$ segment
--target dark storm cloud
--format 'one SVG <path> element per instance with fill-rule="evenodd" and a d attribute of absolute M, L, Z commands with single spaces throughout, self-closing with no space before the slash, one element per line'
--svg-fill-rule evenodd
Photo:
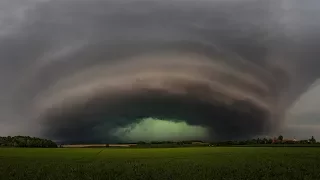
<path fill-rule="evenodd" d="M 2 90 L 3 103 L 2 107 L 9 110 L 6 114 L 6 121 L 10 121 L 14 124 L 37 124 L 36 129 L 42 129 L 41 135 L 59 140 L 86 141 L 110 141 L 113 137 L 107 133 L 118 127 L 123 127 L 145 117 L 184 120 L 189 124 L 206 126 L 218 136 L 214 138 L 238 138 L 264 134 L 277 129 L 282 123 L 282 117 L 290 104 L 311 85 L 320 74 L 318 70 L 319 24 L 310 18 L 319 14 L 315 5 L 320 4 L 315 1 L 309 1 L 302 4 L 296 1 L 243 0 L 239 1 L 205 0 L 151 0 L 147 1 L 133 0 L 66 0 L 58 1 L 38 2 L 28 10 L 24 19 L 17 21 L 13 29 L 0 35 L 0 57 Z M 29 127 L 30 132 L 35 131 Z"/>

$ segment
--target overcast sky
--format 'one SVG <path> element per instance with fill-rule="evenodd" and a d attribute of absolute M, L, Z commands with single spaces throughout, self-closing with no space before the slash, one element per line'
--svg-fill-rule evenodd
<path fill-rule="evenodd" d="M 313 135 L 320 138 L 320 85 L 319 87 L 320 81 L 317 81 L 310 89 L 297 100 L 289 111 L 286 120 L 287 122 L 284 128 L 284 132 L 290 136 L 300 137 L 303 138 L 307 138 Z"/>
<path fill-rule="evenodd" d="M 305 138 L 313 135 L 320 138 L 320 81 L 315 83 L 312 87 L 300 97 L 288 111 L 285 123 L 279 133 L 292 137 L 298 137 Z M 17 82 L 10 82 L 10 77 L 15 80 L 15 76 L 19 76 L 19 68 L 23 70 L 25 67 L 9 68 L 16 66 L 10 59 L 0 59 L 0 68 L 0 83 L 4 86 L 0 91 L 1 95 L 0 98 L 1 102 L 0 107 L 0 135 L 9 135 L 24 134 L 37 135 L 38 124 L 30 121 L 24 120 L 24 115 L 19 113 L 12 107 L 11 102 L 13 98 L 11 96 Z M 121 131 L 126 131 L 128 136 L 137 140 L 147 136 L 152 139 L 163 139 L 167 137 L 177 137 L 178 135 L 185 139 L 192 134 L 194 135 L 190 138 L 205 136 L 207 132 L 205 128 L 198 126 L 189 126 L 185 123 L 177 123 L 148 119 L 136 125 L 129 133 L 123 128 L 116 132 L 121 134 Z M 22 25 L 26 25 L 25 17 L 27 12 L 36 6 L 40 2 L 50 1 L 48 0 L 0 0 L 0 41 L 4 41 L 8 37 L 12 37 L 17 32 L 21 31 Z M 307 12 L 313 12 L 318 10 L 320 3 L 315 0 L 304 1 L 290 0 L 281 0 L 283 11 L 276 11 L 280 14 L 284 12 L 291 15 L 284 16 L 284 18 L 278 21 L 286 25 L 288 36 L 300 31 L 296 30 L 301 26 L 296 26 L 296 22 L 301 18 L 306 27 L 310 29 L 318 27 L 319 23 L 307 15 Z M 50 58 L 53 53 L 56 57 L 63 56 L 65 52 L 75 51 L 82 46 L 81 42 L 72 44 L 55 54 L 55 51 L 48 55 Z M 304 18 L 308 17 L 309 22 L 296 13 L 288 13 L 302 6 L 304 7 Z M 299 80 L 300 74 L 291 76 Z M 194 25 L 201 27 L 201 22 Z M 41 62 L 39 66 L 44 65 L 46 62 Z M 165 132 L 167 136 L 160 136 Z M 272 29 L 277 29 L 273 27 L 266 27 Z M 149 32 L 145 34 L 152 36 Z M 65 41 L 69 41 L 64 39 L 60 43 Z M 151 128 L 146 130 L 146 126 Z M 314 67 L 311 71 L 318 68 Z M 251 0 L 242 0 L 246 2 Z M 154 134 L 159 133 L 159 136 Z M 176 38 L 174 36 L 170 38 Z"/>

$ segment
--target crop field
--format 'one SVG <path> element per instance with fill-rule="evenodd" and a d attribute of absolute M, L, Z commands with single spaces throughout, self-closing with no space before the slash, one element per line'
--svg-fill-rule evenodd
<path fill-rule="evenodd" d="M 217 179 L 230 180 L 266 180 L 270 179 L 279 180 L 315 180 L 320 179 L 320 148 L 302 147 L 278 147 L 274 148 L 270 147 L 201 147 L 197 148 L 121 148 L 68 148 L 46 149 L 26 149 L 20 148 L 14 149 L 4 148 L 0 149 L 0 180 L 55 180 L 88 179 L 133 180 L 206 180 L 213 180 Z"/>

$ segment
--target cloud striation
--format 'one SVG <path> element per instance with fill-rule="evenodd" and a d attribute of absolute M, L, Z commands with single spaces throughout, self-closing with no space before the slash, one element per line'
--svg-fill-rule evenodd
<path fill-rule="evenodd" d="M 205 127 L 211 131 L 209 139 L 236 139 L 271 133 L 282 126 L 285 113 L 288 108 L 320 76 L 319 46 L 319 23 L 312 17 L 320 14 L 315 5 L 320 5 L 317 1 L 308 1 L 301 3 L 297 0 L 289 1 L 247 0 L 82 0 L 54 0 L 50 1 L 30 1 L 24 17 L 10 20 L 10 28 L 3 28 L 0 35 L 0 68 L 1 98 L 2 124 L 12 124 L 23 132 L 33 133 L 58 140 L 80 142 L 109 142 L 117 139 L 109 132 L 136 123 L 145 118 L 172 119 L 172 121 L 184 121 L 188 124 Z M 20 7 L 21 3 L 16 0 L 12 7 Z"/>

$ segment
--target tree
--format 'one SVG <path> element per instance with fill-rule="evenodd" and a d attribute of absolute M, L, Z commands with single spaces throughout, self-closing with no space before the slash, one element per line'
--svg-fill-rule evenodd
<path fill-rule="evenodd" d="M 256 141 L 257 144 L 260 144 L 261 142 L 260 138 L 259 137 Z"/>
<path fill-rule="evenodd" d="M 310 140 L 310 143 L 315 144 L 316 142 L 316 140 L 313 135 Z"/>
<path fill-rule="evenodd" d="M 283 140 L 283 136 L 281 134 L 278 138 L 278 140 L 282 142 Z"/>

